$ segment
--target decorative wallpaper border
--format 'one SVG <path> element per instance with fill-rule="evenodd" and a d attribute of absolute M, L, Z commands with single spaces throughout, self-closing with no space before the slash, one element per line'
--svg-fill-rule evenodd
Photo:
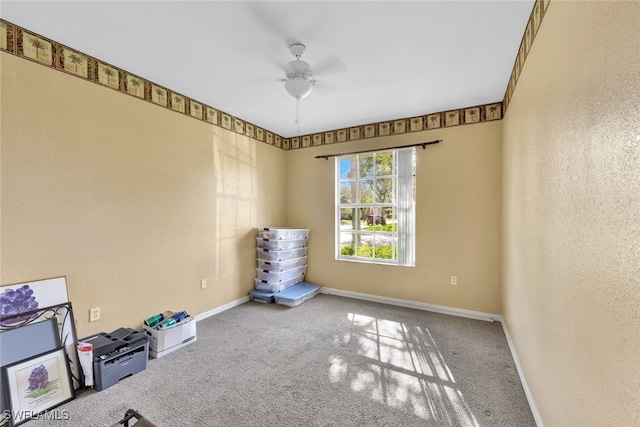
<path fill-rule="evenodd" d="M 414 117 L 387 121 L 334 130 L 285 139 L 285 144 L 291 149 L 296 149 L 372 138 L 382 136 L 388 136 L 463 125 L 472 124 L 503 119 L 502 102 L 488 104 L 440 112 Z"/>
<path fill-rule="evenodd" d="M 504 111 L 506 111 L 515 91 L 516 86 L 522 71 L 526 59 L 529 53 L 551 0 L 536 0 L 529 18 L 527 24 L 512 71 L 503 101 Z"/>
<path fill-rule="evenodd" d="M 215 108 L 124 70 L 11 23 L 0 19 L 0 49 L 7 52 L 48 67 L 140 99 L 181 114 L 238 133 L 279 148 L 283 148 L 283 137 L 219 110 Z"/>
<path fill-rule="evenodd" d="M 284 149 L 295 149 L 371 138 L 379 136 L 395 135 L 411 132 L 471 124 L 502 119 L 515 90 L 516 85 L 527 57 L 546 11 L 551 0 L 535 0 L 520 46 L 503 100 L 500 102 L 434 113 L 416 117 L 388 121 L 329 131 L 285 139 L 283 145 Z"/>
<path fill-rule="evenodd" d="M 536 0 L 526 27 L 503 100 L 499 102 L 399 119 L 287 138 L 279 135 L 150 81 L 37 34 L 4 20 L 0 19 L 0 49 L 23 58 L 160 106 L 173 111 L 249 137 L 261 142 L 287 150 L 367 139 L 382 136 L 386 136 L 500 120 L 504 117 L 526 59 L 548 6 L 551 0 Z"/>

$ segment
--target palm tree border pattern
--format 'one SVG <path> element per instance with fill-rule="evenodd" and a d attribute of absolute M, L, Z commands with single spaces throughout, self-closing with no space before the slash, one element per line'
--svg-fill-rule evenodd
<path fill-rule="evenodd" d="M 0 18 L 2 25 L 6 32 L 6 44 L 1 50 L 17 56 L 33 60 L 38 63 L 96 83 L 104 84 L 100 80 L 99 59 L 77 52 L 68 57 L 74 71 L 65 69 L 64 49 L 73 50 L 66 46 L 31 32 Z M 529 18 L 528 26 L 530 30 L 524 34 L 521 43 L 526 45 L 525 49 L 520 49 L 513 68 L 511 78 L 503 99 L 497 102 L 448 111 L 430 113 L 418 117 L 423 122 L 423 130 L 477 123 L 502 119 L 507 108 L 527 56 L 536 37 L 550 0 L 536 0 Z M 237 123 L 249 124 L 238 118 L 228 115 L 228 120 L 215 120 L 222 112 L 202 103 L 202 114 L 188 115 L 197 120 L 202 120 L 217 126 L 225 127 L 230 124 L 237 133 L 245 133 L 252 127 L 232 126 Z M 381 136 L 395 133 L 389 122 L 377 122 L 354 127 L 350 133 L 358 139 L 370 138 L 372 133 Z M 291 140 L 254 125 L 254 135 L 262 142 L 288 149 L 291 145 Z M 115 74 L 107 75 L 107 86 L 124 93 L 128 92 L 127 80 L 112 82 Z M 139 98 L 153 103 L 151 90 L 144 90 Z M 320 144 L 334 143 L 339 141 L 330 141 L 327 135 L 338 130 L 329 130 L 322 133 L 326 136 L 320 140 Z M 28 56 L 24 48 L 29 42 L 35 50 L 36 59 Z M 83 58 L 87 63 L 87 76 L 77 72 Z M 185 110 L 191 103 L 191 99 L 181 95 Z M 50 51 L 51 61 L 47 58 L 43 60 L 42 53 L 46 51 Z M 142 84 L 146 87 L 151 87 L 152 82 L 141 78 Z M 315 139 L 313 144 L 298 144 L 298 147 L 317 146 Z M 448 114 L 457 115 L 457 120 L 447 120 Z M 124 70 L 104 65 L 120 74 Z M 163 107 L 171 109 L 171 102 L 166 102 Z M 412 118 L 405 118 L 409 124 Z M 370 129 L 374 129 L 374 132 L 366 132 Z M 350 137 L 343 140 L 354 140 Z M 467 120 L 467 114 L 472 120 Z M 474 113 L 478 114 L 477 121 Z"/>

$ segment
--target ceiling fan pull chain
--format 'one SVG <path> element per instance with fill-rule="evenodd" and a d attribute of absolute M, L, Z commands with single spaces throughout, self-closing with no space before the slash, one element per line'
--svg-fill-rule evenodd
<path fill-rule="evenodd" d="M 297 130 L 298 134 L 300 132 L 299 123 L 299 99 L 296 99 L 296 118 Z"/>

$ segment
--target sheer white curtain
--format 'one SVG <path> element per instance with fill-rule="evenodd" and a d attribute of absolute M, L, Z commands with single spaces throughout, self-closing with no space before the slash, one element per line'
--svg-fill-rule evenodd
<path fill-rule="evenodd" d="M 403 265 L 415 266 L 415 214 L 414 191 L 414 168 L 415 148 L 397 149 L 397 190 L 398 198 L 397 202 L 398 234 L 398 264 Z"/>

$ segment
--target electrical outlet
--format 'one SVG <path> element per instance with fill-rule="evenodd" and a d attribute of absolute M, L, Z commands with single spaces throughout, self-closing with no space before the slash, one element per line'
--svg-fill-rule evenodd
<path fill-rule="evenodd" d="M 457 285 L 457 276 L 451 276 L 451 280 L 450 281 L 451 285 Z"/>
<path fill-rule="evenodd" d="M 89 321 L 91 322 L 96 321 L 100 319 L 100 307 L 95 307 L 90 310 L 90 316 Z"/>
<path fill-rule="evenodd" d="M 201 282 L 201 289 L 205 289 L 207 286 L 207 281 L 206 279 L 202 279 Z"/>

